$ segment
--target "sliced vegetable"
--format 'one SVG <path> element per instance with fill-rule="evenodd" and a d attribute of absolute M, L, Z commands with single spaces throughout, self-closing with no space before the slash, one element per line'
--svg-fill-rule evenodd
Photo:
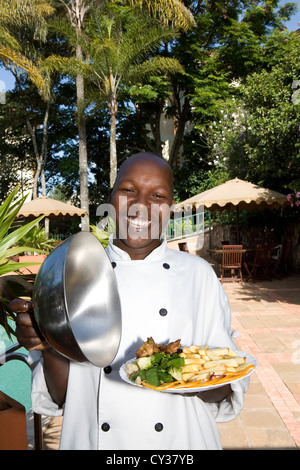
<path fill-rule="evenodd" d="M 148 356 L 144 357 L 138 358 L 136 362 L 139 368 L 143 370 L 144 369 L 148 369 L 153 366 L 155 360 L 154 356 Z"/>
<path fill-rule="evenodd" d="M 159 386 L 165 383 L 170 383 L 176 380 L 181 380 L 181 367 L 185 364 L 185 360 L 176 353 L 172 354 L 159 352 L 152 355 L 138 358 L 134 363 L 138 368 L 138 370 L 134 370 L 128 374 L 130 379 L 134 382 L 138 379 L 140 381 L 145 381 L 153 386 Z"/>
<path fill-rule="evenodd" d="M 182 380 L 182 369 L 179 367 L 173 367 L 175 366 L 168 368 L 168 373 L 174 378 L 172 379 L 178 380 Z"/>
<path fill-rule="evenodd" d="M 174 377 L 168 373 L 162 370 L 158 370 L 158 377 L 161 382 L 161 383 L 165 383 L 174 382 Z"/>
<path fill-rule="evenodd" d="M 145 380 L 152 385 L 156 386 L 160 386 L 161 384 L 161 382 L 158 376 L 158 365 L 155 366 L 145 371 Z"/>
<path fill-rule="evenodd" d="M 184 366 L 185 364 L 185 359 L 182 357 L 178 356 L 178 357 L 171 358 L 168 362 L 168 367 L 174 367 L 178 368 Z"/>

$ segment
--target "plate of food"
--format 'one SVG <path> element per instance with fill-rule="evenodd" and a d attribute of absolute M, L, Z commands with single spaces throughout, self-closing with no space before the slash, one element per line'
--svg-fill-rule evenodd
<path fill-rule="evenodd" d="M 136 357 L 123 364 L 120 369 L 120 378 L 133 386 L 171 393 L 196 393 L 237 381 L 249 376 L 257 366 L 257 362 L 254 357 L 246 353 L 225 347 L 213 347 L 192 345 L 188 347 L 181 347 L 180 339 L 166 345 L 156 343 L 151 336 L 136 352 Z"/>

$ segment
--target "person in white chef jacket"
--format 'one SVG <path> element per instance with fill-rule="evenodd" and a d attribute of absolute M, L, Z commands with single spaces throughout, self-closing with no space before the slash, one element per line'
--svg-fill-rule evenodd
<path fill-rule="evenodd" d="M 231 314 L 228 299 L 211 266 L 201 258 L 187 253 L 167 248 L 166 239 L 160 239 L 165 212 L 173 205 L 173 176 L 169 165 L 160 157 L 147 153 L 131 156 L 120 168 L 111 196 L 110 201 L 116 210 L 116 234 L 110 238 L 107 253 L 113 265 L 117 281 L 122 313 L 122 330 L 120 346 L 114 361 L 102 369 L 89 365 L 70 361 L 52 349 L 34 328 L 29 317 L 30 303 L 16 301 L 12 308 L 19 313 L 16 333 L 20 344 L 32 351 L 31 356 L 39 354 L 40 358 L 34 359 L 32 385 L 32 408 L 37 413 L 50 416 L 64 415 L 61 436 L 60 449 L 123 450 L 213 450 L 222 449 L 217 423 L 233 420 L 242 411 L 244 396 L 248 383 L 248 378 L 216 389 L 196 394 L 186 394 L 159 392 L 132 386 L 121 380 L 119 370 L 122 364 L 135 357 L 136 351 L 147 338 L 152 336 L 156 343 L 166 343 L 180 339 L 182 345 L 205 345 L 237 349 L 233 341 L 233 333 L 230 328 Z M 160 223 L 154 228 L 155 221 L 150 213 L 154 206 L 158 210 Z M 126 228 L 126 237 L 120 235 L 122 231 L 120 227 Z"/>

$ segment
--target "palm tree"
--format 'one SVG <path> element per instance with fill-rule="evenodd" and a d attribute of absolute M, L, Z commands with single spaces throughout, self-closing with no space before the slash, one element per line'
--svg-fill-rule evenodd
<path fill-rule="evenodd" d="M 34 152 L 37 162 L 37 167 L 34 178 L 33 185 L 33 198 L 37 197 L 38 181 L 42 173 L 43 187 L 43 194 L 45 194 L 44 168 L 47 152 L 47 135 L 49 112 L 51 99 L 50 92 L 50 82 L 48 74 L 41 70 L 37 64 L 39 55 L 36 49 L 32 47 L 33 41 L 29 44 L 28 37 L 45 43 L 47 36 L 47 19 L 53 14 L 55 10 L 48 0 L 33 0 L 29 2 L 25 0 L 0 0 L 0 17 L 1 21 L 0 32 L 0 58 L 7 69 L 11 71 L 15 78 L 17 86 L 20 87 L 20 70 L 26 72 L 28 78 L 38 89 L 46 103 L 46 108 L 43 125 L 43 140 L 41 152 L 39 152 L 34 128 L 31 124 L 28 116 L 26 119 L 26 125 L 32 140 Z M 29 58 L 34 56 L 34 62 Z"/>
<path fill-rule="evenodd" d="M 86 54 L 89 58 L 89 63 L 86 67 L 89 79 L 95 84 L 100 93 L 100 99 L 105 99 L 110 115 L 110 185 L 113 186 L 117 172 L 116 124 L 118 107 L 118 95 L 120 87 L 125 83 L 130 85 L 143 82 L 144 78 L 169 73 L 183 72 L 183 69 L 177 60 L 152 54 L 165 42 L 175 38 L 175 30 L 160 25 L 157 21 L 145 16 L 137 15 L 120 8 L 118 12 L 115 7 L 113 11 L 109 9 L 106 14 L 94 11 L 86 28 L 83 46 Z"/>
<path fill-rule="evenodd" d="M 122 4 L 135 8 L 143 12 L 147 11 L 152 16 L 157 17 L 163 22 L 168 23 L 172 22 L 173 25 L 186 31 L 194 22 L 191 12 L 187 9 L 181 1 L 177 0 L 123 0 Z M 80 186 L 80 190 L 81 208 L 89 213 L 88 200 L 88 163 L 87 148 L 85 111 L 84 77 L 82 71 L 76 72 L 76 87 L 77 99 L 79 150 Z M 85 59 L 81 45 L 81 37 L 84 31 L 84 21 L 89 12 L 94 7 L 101 11 L 110 1 L 101 0 L 56 0 L 56 5 L 61 4 L 66 8 L 68 20 L 75 33 L 75 56 L 78 61 L 83 61 Z M 88 215 L 81 219 L 82 230 L 89 230 L 89 217 Z M 60 68 L 62 67 L 62 60 L 58 58 L 57 63 Z"/>
<path fill-rule="evenodd" d="M 89 207 L 88 184 L 88 163 L 87 144 L 85 111 L 84 78 L 81 72 L 76 72 L 76 79 L 77 111 L 78 134 L 79 146 L 79 161 L 80 183 L 80 194 L 81 208 L 87 212 L 87 214 L 81 218 L 81 230 L 89 230 Z M 76 38 L 75 45 L 75 53 L 76 59 L 81 63 L 84 59 L 83 52 L 80 43 L 80 37 L 82 33 L 84 25 L 83 25 L 86 14 L 94 4 L 104 2 L 97 2 L 94 0 L 58 0 L 66 9 L 68 20 L 72 28 Z"/>
<path fill-rule="evenodd" d="M 46 20 L 55 10 L 48 0 L 31 0 L 29 3 L 28 0 L 0 0 L 0 58 L 3 62 L 4 66 L 8 67 L 11 64 L 22 69 L 27 73 L 28 77 L 40 91 L 44 97 L 48 97 L 48 88 L 47 83 L 44 78 L 38 67 L 22 52 L 20 43 L 14 34 L 14 29 L 23 26 L 34 28 L 34 34 L 43 40 L 45 38 L 47 27 Z"/>
<path fill-rule="evenodd" d="M 40 151 L 38 145 L 35 126 L 31 124 L 30 111 L 26 112 L 26 126 L 32 141 L 34 154 L 36 159 L 36 168 L 33 181 L 32 195 L 35 199 L 38 194 L 38 183 L 41 176 L 42 182 L 42 193 L 46 196 L 45 173 L 45 169 L 47 154 L 47 145 L 49 114 L 52 100 L 51 91 L 51 83 L 50 76 L 47 70 L 41 68 L 40 62 L 42 58 L 41 51 L 45 49 L 48 29 L 47 19 L 53 14 L 55 10 L 48 0 L 34 0 L 31 2 L 24 0 L 10 0 L 6 1 L 0 0 L 0 18 L 2 22 L 0 29 L 2 33 L 0 48 L 0 56 L 6 68 L 14 75 L 16 82 L 16 86 L 20 91 L 24 83 L 23 77 L 25 71 L 28 78 L 39 90 L 46 105 L 43 122 L 42 142 Z"/>
<path fill-rule="evenodd" d="M 145 14 L 147 11 L 149 16 L 157 19 L 165 26 L 170 26 L 170 24 L 177 29 L 184 31 L 187 31 L 191 26 L 196 24 L 191 11 L 179 0 L 126 0 L 121 3 Z"/>

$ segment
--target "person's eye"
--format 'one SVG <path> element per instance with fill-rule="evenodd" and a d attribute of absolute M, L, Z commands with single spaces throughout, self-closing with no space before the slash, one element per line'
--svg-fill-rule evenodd
<path fill-rule="evenodd" d="M 154 193 L 152 196 L 157 199 L 164 199 L 166 198 L 165 195 L 158 193 Z"/>
<path fill-rule="evenodd" d="M 119 190 L 123 192 L 128 193 L 134 192 L 134 189 L 129 187 L 120 187 Z"/>

